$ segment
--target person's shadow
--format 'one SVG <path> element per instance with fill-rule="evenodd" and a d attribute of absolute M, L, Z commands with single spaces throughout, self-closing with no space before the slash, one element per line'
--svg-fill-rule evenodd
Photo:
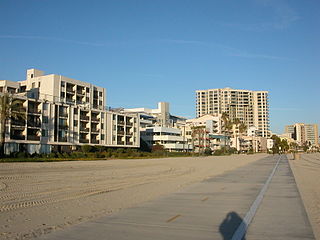
<path fill-rule="evenodd" d="M 226 216 L 222 223 L 220 224 L 219 229 L 221 236 L 222 234 L 223 240 L 231 240 L 236 231 L 242 222 L 242 218 L 235 212 L 229 212 Z M 237 240 L 245 240 L 245 231 L 243 235 L 244 236 L 238 238 Z M 242 225 L 241 227 L 246 229 L 246 225 Z"/>

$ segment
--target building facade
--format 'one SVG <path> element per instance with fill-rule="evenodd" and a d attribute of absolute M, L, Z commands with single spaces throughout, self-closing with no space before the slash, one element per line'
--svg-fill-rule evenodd
<path fill-rule="evenodd" d="M 123 109 L 123 112 L 128 113 L 135 113 L 139 115 L 140 129 L 140 133 L 142 140 L 146 142 L 150 148 L 151 146 L 158 144 L 163 145 L 164 149 L 171 151 L 192 151 L 192 146 L 188 142 L 183 133 L 182 126 L 184 126 L 186 119 L 182 117 L 174 116 L 170 114 L 169 103 L 167 102 L 158 102 L 158 108 L 154 109 L 145 108 L 141 108 Z"/>
<path fill-rule="evenodd" d="M 294 123 L 296 124 L 285 126 L 285 134 L 290 134 L 292 139 L 293 138 L 296 142 L 297 144 L 301 146 L 305 144 L 310 144 L 317 147 L 319 146 L 319 138 L 318 125 L 316 124 Z"/>
<path fill-rule="evenodd" d="M 71 151 L 84 144 L 105 146 L 110 147 L 140 147 L 139 119 L 137 114 L 128 114 L 110 111 L 106 110 L 105 106 L 106 102 L 105 97 L 106 93 L 105 89 L 88 83 L 58 75 L 53 74 L 49 75 L 45 75 L 42 71 L 30 68 L 27 72 L 27 79 L 19 82 L 6 81 L 4 80 L 0 81 L 0 94 L 7 93 L 13 94 L 14 97 L 20 99 L 21 105 L 21 109 L 26 117 L 19 119 L 11 119 L 7 124 L 5 133 L 6 143 L 6 153 L 21 151 L 26 151 L 30 153 L 48 153 L 52 151 Z"/>
<path fill-rule="evenodd" d="M 242 90 L 227 88 L 221 89 L 196 90 L 196 116 L 200 117 L 207 114 L 218 114 L 227 113 L 232 121 L 238 118 L 242 122 L 246 124 L 247 128 L 248 128 L 253 126 L 257 128 L 257 135 L 263 137 L 270 137 L 269 114 L 268 91 L 260 91 Z"/>

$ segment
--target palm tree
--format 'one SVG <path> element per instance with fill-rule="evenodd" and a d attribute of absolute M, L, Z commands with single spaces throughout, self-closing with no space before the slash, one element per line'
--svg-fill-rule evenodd
<path fill-rule="evenodd" d="M 231 120 L 229 118 L 228 114 L 225 112 L 223 112 L 221 117 L 223 122 L 223 126 L 224 140 L 224 152 L 226 149 L 226 142 L 227 134 L 228 136 L 231 130 L 233 125 Z"/>
<path fill-rule="evenodd" d="M 15 98 L 10 94 L 6 93 L 2 95 L 0 95 L 0 156 L 4 156 L 5 136 L 6 129 L 6 125 L 10 119 L 25 119 L 25 111 L 23 111 L 22 100 Z"/>
<path fill-rule="evenodd" d="M 242 133 L 246 132 L 247 128 L 247 125 L 242 122 L 241 122 L 239 126 L 239 136 L 241 140 L 241 137 Z M 241 141 L 240 143 L 240 153 L 241 151 Z"/>
<path fill-rule="evenodd" d="M 240 119 L 236 118 L 233 122 L 233 124 L 234 124 L 236 128 L 236 132 L 235 136 L 236 140 L 236 149 L 238 150 L 237 146 L 238 144 L 238 131 L 237 131 L 239 127 L 239 126 L 241 123 Z"/>
<path fill-rule="evenodd" d="M 194 141 L 198 139 L 199 155 L 201 154 L 203 146 L 202 145 L 204 144 L 205 130 L 206 132 L 205 126 L 193 126 L 192 128 L 191 126 L 192 134 L 191 133 L 192 138 L 193 154 L 195 151 L 195 147 Z"/>

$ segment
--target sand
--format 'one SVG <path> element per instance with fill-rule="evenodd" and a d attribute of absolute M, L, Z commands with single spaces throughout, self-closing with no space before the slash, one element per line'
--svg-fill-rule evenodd
<path fill-rule="evenodd" d="M 57 162 L 45 163 L 0 163 L 0 239 L 31 239 L 45 234 L 72 226 L 76 224 L 103 216 L 116 213 L 122 209 L 135 206 L 143 202 L 152 200 L 158 197 L 181 189 L 193 183 L 201 181 L 209 177 L 216 176 L 225 172 L 253 162 L 266 156 L 265 154 L 257 154 L 253 155 L 238 155 L 219 157 L 208 157 L 126 160 L 90 161 Z"/>
<path fill-rule="evenodd" d="M 320 153 L 315 153 L 311 154 L 302 154 L 298 159 L 290 161 L 290 165 L 295 177 L 296 182 L 303 200 L 306 210 L 314 232 L 315 237 L 320 240 L 320 178 Z"/>

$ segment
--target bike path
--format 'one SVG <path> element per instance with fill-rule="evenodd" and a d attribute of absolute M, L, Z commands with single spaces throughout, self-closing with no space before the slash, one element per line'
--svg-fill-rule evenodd
<path fill-rule="evenodd" d="M 276 169 L 259 207 L 250 225 L 244 225 L 249 229 L 243 239 L 314 239 L 313 233 L 306 215 L 305 210 L 293 178 L 292 172 L 288 170 L 288 162 L 284 155 L 276 168 L 279 157 L 271 155 L 267 157 L 237 169 L 192 185 L 182 190 L 132 208 L 122 210 L 120 213 L 77 225 L 68 229 L 45 235 L 41 239 L 59 240 L 64 239 L 77 240 L 98 239 L 123 240 L 166 239 L 184 240 L 193 239 L 198 240 L 231 239 L 245 218 L 255 200 L 274 169 Z M 241 161 L 241 154 L 238 159 Z"/>

